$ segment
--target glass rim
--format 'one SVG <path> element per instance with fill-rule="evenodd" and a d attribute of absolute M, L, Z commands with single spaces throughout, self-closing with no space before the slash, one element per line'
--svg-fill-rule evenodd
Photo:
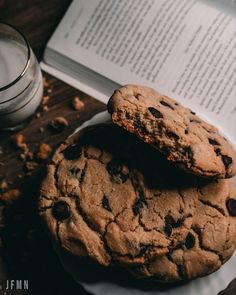
<path fill-rule="evenodd" d="M 28 41 L 22 32 L 14 26 L 8 23 L 0 21 L 0 26 L 3 25 L 4 25 L 12 29 L 20 35 L 25 43 L 27 50 L 27 58 L 25 66 L 24 65 L 23 69 L 16 79 L 15 79 L 11 82 L 4 86 L 0 87 L 0 92 L 1 92 L 9 88 L 18 82 L 25 74 L 29 66 L 31 57 L 31 51 L 30 46 Z M 4 101 L 0 103 L 2 103 L 7 101 Z"/>

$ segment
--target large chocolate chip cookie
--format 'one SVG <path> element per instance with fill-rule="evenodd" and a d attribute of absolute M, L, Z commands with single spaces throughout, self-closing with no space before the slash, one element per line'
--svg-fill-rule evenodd
<path fill-rule="evenodd" d="M 55 246 L 81 258 L 95 261 L 102 265 L 107 266 L 112 264 L 124 266 L 137 276 L 153 278 L 164 281 L 175 281 L 191 279 L 208 274 L 216 270 L 231 257 L 235 249 L 236 221 L 235 212 L 236 195 L 232 188 L 230 180 L 217 180 L 210 182 L 206 180 L 201 180 L 176 168 L 160 155 L 158 151 L 114 125 L 98 125 L 84 130 L 70 138 L 58 148 L 48 167 L 47 175 L 42 185 L 39 203 L 39 211 L 48 228 Z"/>
<path fill-rule="evenodd" d="M 166 155 L 167 159 L 173 162 L 182 168 L 197 175 L 205 177 L 224 178 L 229 178 L 236 174 L 236 153 L 225 139 L 218 132 L 216 128 L 200 119 L 195 113 L 179 104 L 174 100 L 157 92 L 149 87 L 132 85 L 126 85 L 115 91 L 108 104 L 108 111 L 111 113 L 113 122 L 130 132 L 133 133 L 146 142 L 157 148 Z"/>

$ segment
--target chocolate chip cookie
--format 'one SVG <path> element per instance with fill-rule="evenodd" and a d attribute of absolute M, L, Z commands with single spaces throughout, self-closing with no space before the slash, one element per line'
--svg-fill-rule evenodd
<path fill-rule="evenodd" d="M 166 155 L 167 159 L 173 162 L 180 167 L 190 172 L 203 177 L 228 178 L 236 174 L 236 153 L 224 137 L 221 136 L 216 128 L 200 119 L 193 111 L 184 107 L 174 100 L 157 92 L 149 87 L 132 85 L 126 85 L 115 91 L 108 104 L 108 110 L 112 116 L 112 121 L 128 131 L 134 134 L 146 142 L 159 149 L 162 153 Z"/>
<path fill-rule="evenodd" d="M 231 257 L 235 249 L 236 221 L 236 196 L 230 180 L 217 180 L 211 181 L 200 179 L 176 168 L 169 162 L 154 148 L 144 143 L 131 134 L 114 125 L 110 124 L 89 127 L 71 137 L 57 149 L 47 170 L 47 174 L 41 188 L 39 203 L 39 212 L 46 224 L 56 247 L 80 258 L 94 261 L 104 266 L 117 265 L 125 267 L 138 277 L 150 277 L 167 282 L 172 281 L 187 280 L 208 274 L 216 270 Z"/>

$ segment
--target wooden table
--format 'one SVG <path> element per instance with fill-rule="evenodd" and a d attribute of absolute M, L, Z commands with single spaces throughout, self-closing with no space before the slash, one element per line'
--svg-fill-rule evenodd
<path fill-rule="evenodd" d="M 37 198 L 39 186 L 47 161 L 37 162 L 37 168 L 29 174 L 25 170 L 25 162 L 19 158 L 21 151 L 12 144 L 13 133 L 0 133 L 0 145 L 2 152 L 0 156 L 0 182 L 6 180 L 10 189 L 15 188 L 20 189 L 22 195 L 17 202 L 7 206 L 0 202 L 0 287 L 0 295 L 4 294 L 4 287 L 7 279 L 29 279 L 29 292 L 16 291 L 11 293 L 18 295 L 22 294 L 39 295 L 80 295 L 87 294 L 63 270 L 44 231 L 37 214 Z M 44 73 L 51 89 L 48 111 L 40 109 L 40 116 L 35 116 L 31 122 L 20 132 L 26 137 L 26 141 L 31 151 L 35 153 L 40 143 L 48 143 L 53 149 L 57 146 L 83 122 L 99 112 L 105 110 L 105 105 L 86 95 L 76 90 L 62 82 Z M 26 36 L 39 60 L 41 59 L 45 45 L 53 32 L 71 1 L 67 0 L 23 0 L 19 1 L 13 0 L 0 0 L 0 21 L 5 21 L 19 28 Z M 69 126 L 59 133 L 52 133 L 48 127 L 49 122 L 57 116 L 63 116 L 68 120 Z M 74 110 L 71 106 L 71 100 L 77 94 L 85 104 L 85 108 L 79 112 Z M 44 132 L 40 132 L 39 128 L 44 128 Z M 1 265 L 4 265 L 5 269 L 1 270 Z"/>
<path fill-rule="evenodd" d="M 0 214 L 5 217 L 4 224 L 0 226 L 0 255 L 6 269 L 5 275 L 0 270 L 0 284 L 3 290 L 7 279 L 29 279 L 30 292 L 26 294 L 36 295 L 61 294 L 85 294 L 63 270 L 55 255 L 38 219 L 36 206 L 38 190 L 43 171 L 47 161 L 38 162 L 37 168 L 29 174 L 25 169 L 25 162 L 19 158 L 21 151 L 12 144 L 12 138 L 16 133 L 6 133 L 0 132 L 0 145 L 2 152 L 0 156 L 0 181 L 7 181 L 9 189 L 18 188 L 23 193 L 20 201 L 16 204 L 6 206 L 0 205 Z M 30 150 L 35 153 L 40 143 L 48 143 L 53 149 L 59 144 L 83 122 L 92 117 L 95 113 L 105 110 L 105 105 L 52 77 L 43 73 L 52 91 L 48 105 L 48 111 L 39 110 L 40 115 L 35 116 L 31 122 L 22 130 L 18 132 L 24 135 Z M 70 0 L 23 0 L 19 1 L 11 0 L 0 0 L 0 20 L 12 24 L 21 30 L 29 41 L 38 59 L 42 58 L 44 47 L 70 3 Z M 69 124 L 61 133 L 52 133 L 48 126 L 51 120 L 59 115 L 66 118 Z M 85 108 L 79 112 L 71 108 L 71 100 L 77 94 L 85 104 Z M 45 129 L 43 133 L 39 131 L 40 127 Z M 33 238 L 29 237 L 33 232 Z M 22 293 L 16 291 L 17 295 Z M 2 289 L 0 294 L 4 294 Z"/>

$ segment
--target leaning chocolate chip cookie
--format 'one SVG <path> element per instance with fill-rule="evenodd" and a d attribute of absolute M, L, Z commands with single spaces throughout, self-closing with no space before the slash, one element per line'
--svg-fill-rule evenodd
<path fill-rule="evenodd" d="M 146 142 L 159 149 L 162 153 L 166 155 L 167 159 L 173 162 L 180 167 L 190 172 L 203 177 L 228 178 L 236 174 L 236 153 L 232 148 L 225 138 L 221 136 L 216 128 L 200 119 L 195 113 L 179 104 L 174 100 L 157 92 L 149 87 L 132 85 L 126 85 L 115 91 L 108 104 L 108 110 L 112 116 L 112 121 L 128 131 L 134 134 Z"/>
<path fill-rule="evenodd" d="M 131 134 L 114 125 L 110 124 L 91 127 L 71 137 L 58 148 L 48 167 L 47 175 L 41 187 L 39 206 L 39 211 L 48 228 L 57 249 L 64 250 L 77 257 L 94 261 L 104 266 L 115 265 L 123 266 L 128 269 L 134 274 L 141 277 L 150 277 L 167 282 L 171 281 L 188 280 L 214 272 L 231 257 L 235 249 L 236 221 L 236 195 L 232 188 L 230 180 L 216 180 L 211 182 L 203 180 L 179 170 L 170 163 L 155 149 L 141 141 Z"/>

